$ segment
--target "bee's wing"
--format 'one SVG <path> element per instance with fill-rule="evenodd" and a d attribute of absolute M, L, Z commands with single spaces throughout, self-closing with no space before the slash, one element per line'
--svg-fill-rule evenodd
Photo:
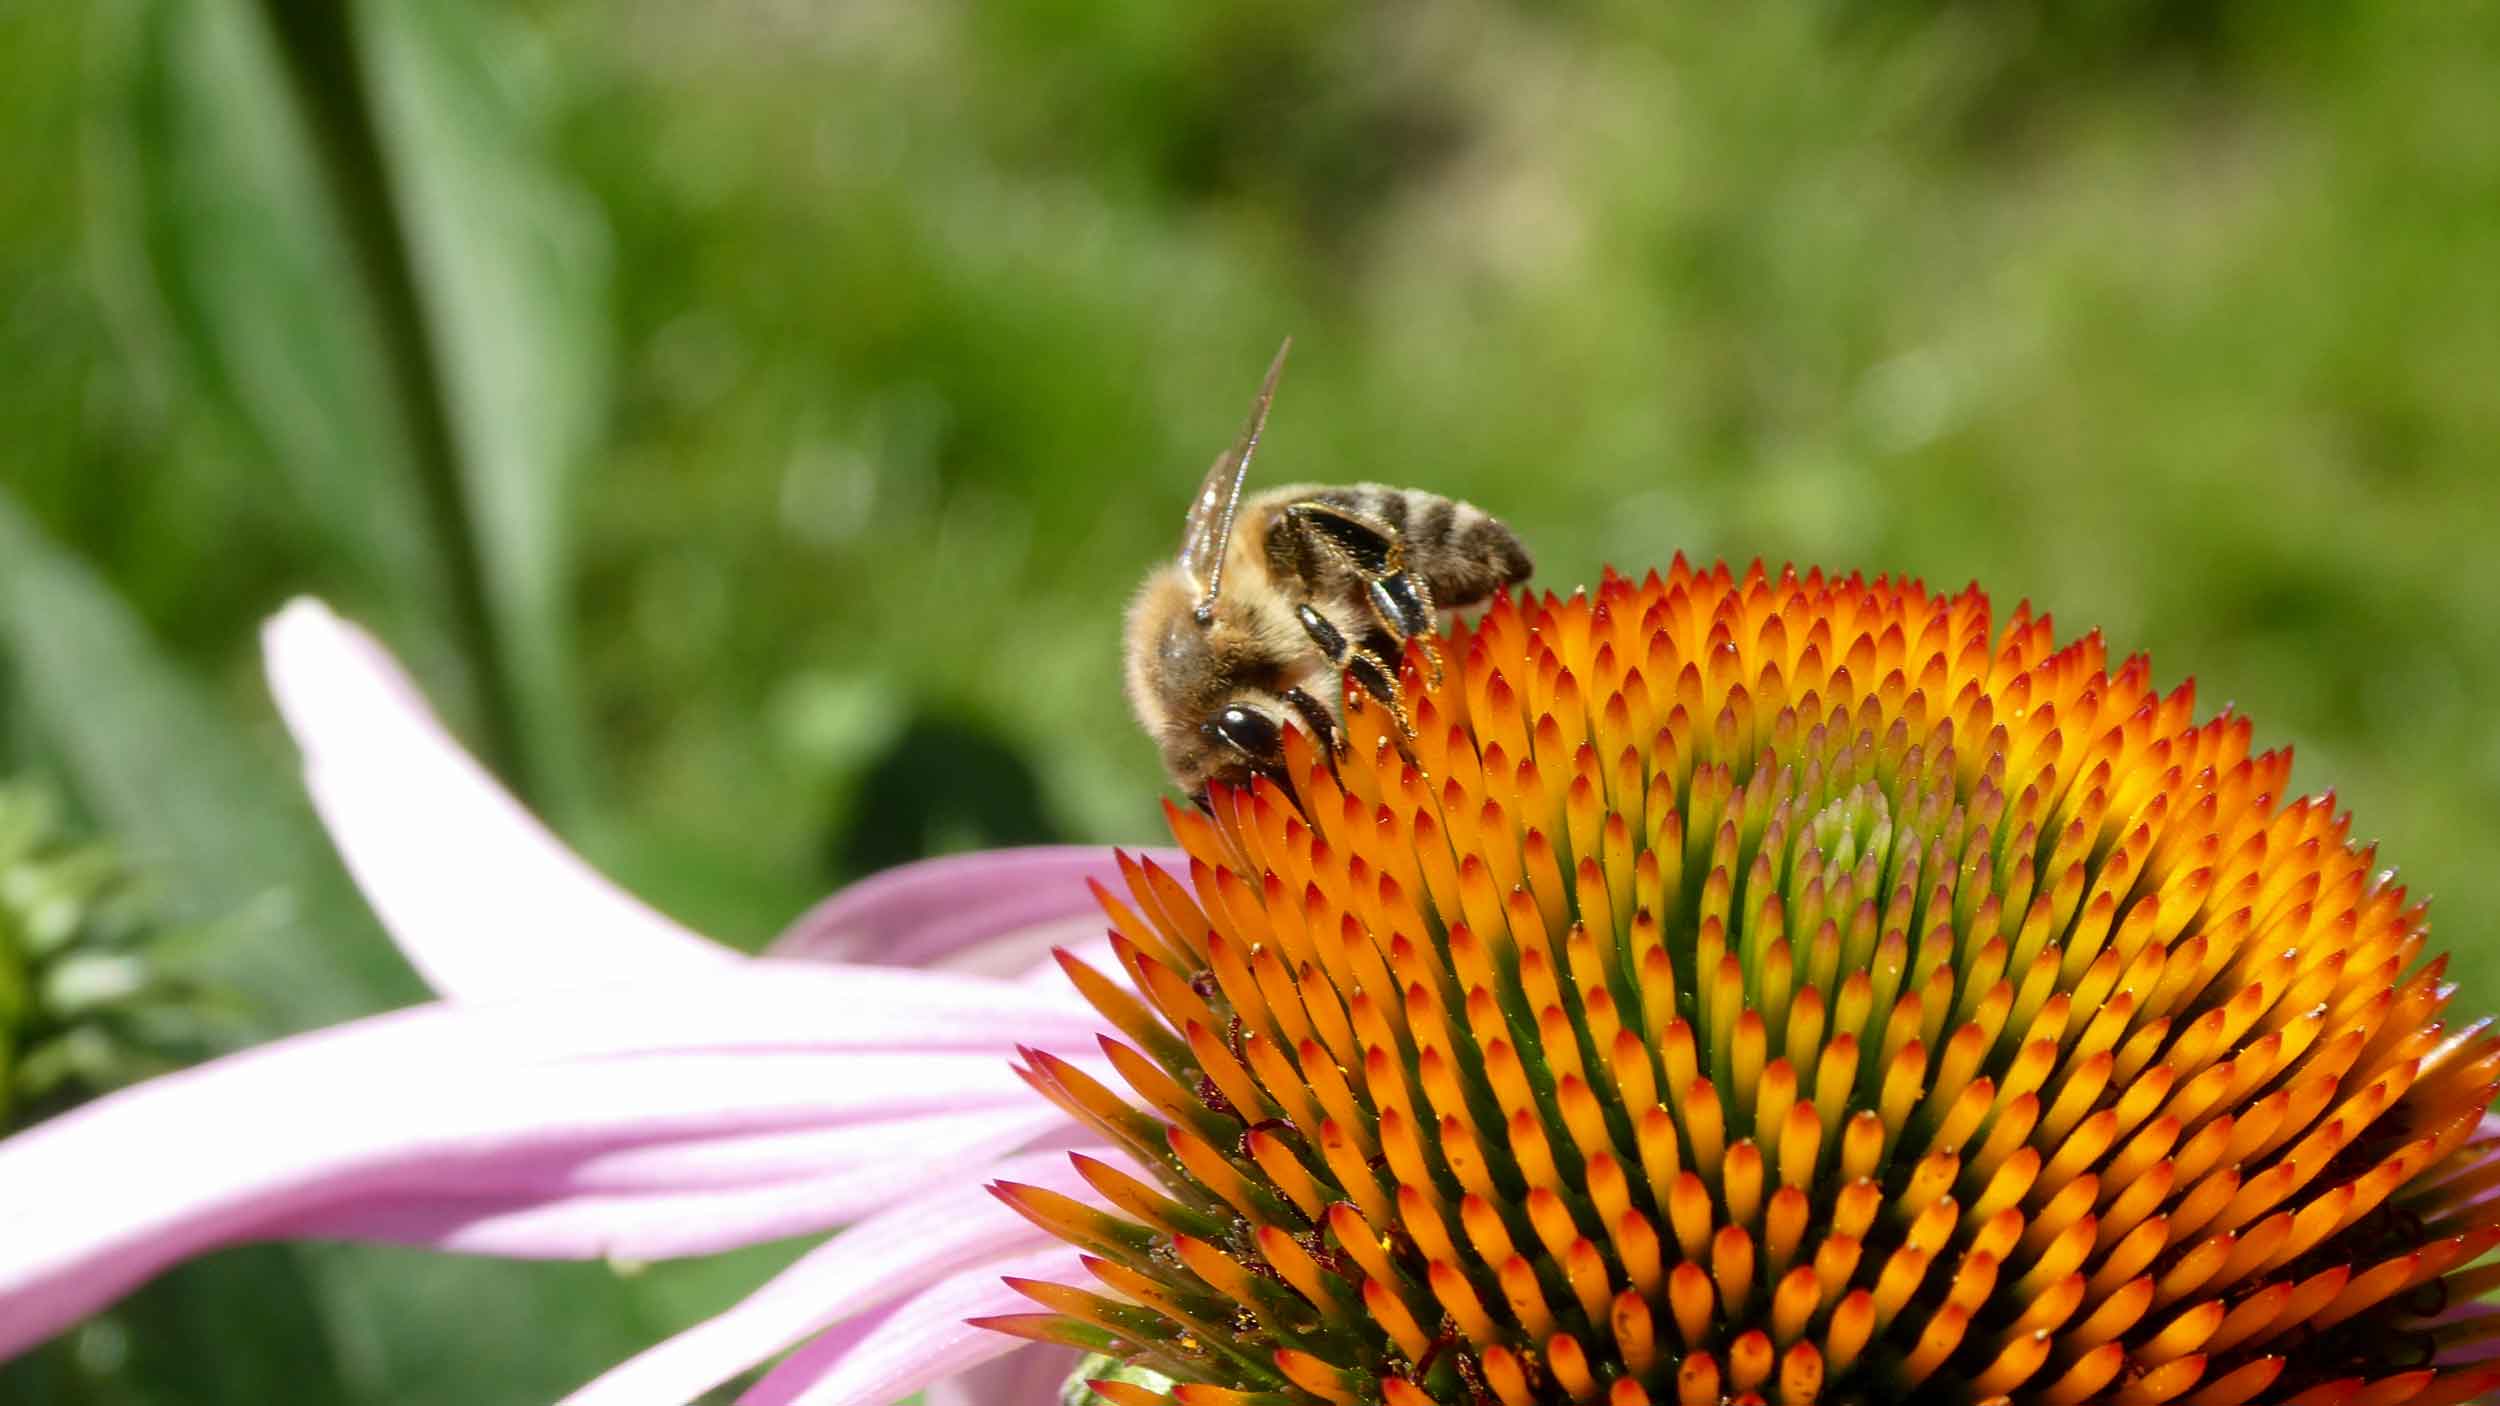
<path fill-rule="evenodd" d="M 1203 619 L 1220 591 L 1223 562 L 1250 463 L 1257 447 L 1291 343 L 1287 337 L 1272 362 L 1239 440 L 1227 453 L 1217 459 L 1202 482 L 1186 520 L 1183 539 L 1176 559 L 1179 567 L 1203 591 L 1198 610 Z"/>

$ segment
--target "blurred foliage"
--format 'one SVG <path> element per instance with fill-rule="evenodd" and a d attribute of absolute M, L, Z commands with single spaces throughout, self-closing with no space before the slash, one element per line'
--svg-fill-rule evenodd
<path fill-rule="evenodd" d="M 217 1046 L 222 997 L 166 974 L 160 958 L 204 935 L 165 926 L 153 911 L 143 884 L 111 844 L 69 836 L 49 787 L 0 779 L 0 1132 L 23 1127 L 95 1094 L 189 1064 Z"/>
<path fill-rule="evenodd" d="M 255 674 L 254 628 L 288 592 L 317 591 L 386 634 L 462 732 L 622 881 L 703 928 L 751 945 L 833 883 L 932 846 L 1152 836 L 1160 780 L 1118 697 L 1117 616 L 1283 334 L 1298 338 L 1262 473 L 1417 484 L 1473 499 L 1514 522 L 1553 588 L 1686 553 L 1907 572 L 2032 601 L 2244 709 L 2428 891 L 2470 1005 L 2500 977 L 2500 714 L 2500 485 L 2500 121 L 2500 13 L 2486 3 L 1829 1 L 1780 6 L 1178 5 L 1121 0 L 410 3 L 105 0 L 0 13 L 0 279 L 0 759 L 41 768 L 159 879 L 176 914 L 268 913 L 198 959 L 280 1031 L 415 995 L 319 841 Z M 539 1400 L 733 1290 L 753 1263 L 619 1277 L 326 1247 L 225 1256 L 174 1276 L 127 1307 L 114 1400 L 207 1400 L 201 1380 L 262 1387 L 314 1335 L 298 1400 Z"/>

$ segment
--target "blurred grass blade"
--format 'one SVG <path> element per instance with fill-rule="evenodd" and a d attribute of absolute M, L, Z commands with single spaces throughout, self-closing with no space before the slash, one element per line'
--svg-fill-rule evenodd
<path fill-rule="evenodd" d="M 382 312 L 365 289 L 323 174 L 282 78 L 278 51 L 247 0 L 138 1 L 128 35 L 95 48 L 118 62 L 108 80 L 118 100 L 101 134 L 90 235 L 124 332 L 148 364 L 198 388 L 224 409 L 243 442 L 240 458 L 266 465 L 280 491 L 271 496 L 322 540 L 338 576 L 381 607 L 383 625 L 462 718 L 476 716 L 448 603 L 455 583 L 427 524 L 415 424 L 394 382 Z"/>
<path fill-rule="evenodd" d="M 498 766 L 528 795 L 560 813 L 574 809 L 583 772 L 568 677 L 566 485 L 602 426 L 606 402 L 606 256 L 597 218 L 536 161 L 530 106 L 494 59 L 507 53 L 493 22 L 463 6 L 231 0 L 142 0 L 98 229 L 110 249 L 120 227 L 138 231 L 125 264 L 171 359 L 223 403 L 343 569 L 380 603 L 379 622 Z"/>
<path fill-rule="evenodd" d="M 0 640 L 25 726 L 45 752 L 57 758 L 74 792 L 164 894 L 169 917 L 204 924 L 207 946 L 166 950 L 164 959 L 199 977 L 244 993 L 256 1014 L 277 1031 L 309 1027 L 411 999 L 421 993 L 346 880 L 287 767 L 240 728 L 201 686 L 171 662 L 108 587 L 36 531 L 5 496 L 0 496 Z"/>
<path fill-rule="evenodd" d="M 571 487 L 604 434 L 610 391 L 609 250 L 599 213 L 541 160 L 541 117 L 523 80 L 524 33 L 505 16 L 460 0 L 370 1 L 355 6 L 387 160 L 442 369 L 442 380 L 494 631 L 508 657 L 514 709 L 546 805 L 561 811 L 579 800 L 584 770 L 571 684 L 568 506 Z"/>

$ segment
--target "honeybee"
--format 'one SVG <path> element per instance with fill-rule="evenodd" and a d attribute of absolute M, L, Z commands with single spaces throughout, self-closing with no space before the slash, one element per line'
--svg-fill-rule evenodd
<path fill-rule="evenodd" d="M 1128 612 L 1125 631 L 1126 687 L 1136 714 L 1159 747 L 1168 772 L 1183 790 L 1200 797 L 1211 780 L 1243 785 L 1256 774 L 1281 775 L 1284 723 L 1289 718 L 1333 752 L 1341 748 L 1342 680 L 1349 677 L 1386 706 L 1402 732 L 1412 734 L 1396 671 L 1407 641 L 1420 638 L 1435 682 L 1442 666 L 1429 638 L 1439 610 L 1471 606 L 1531 574 L 1531 558 L 1511 529 L 1479 508 L 1437 494 L 1365 483 L 1342 487 L 1299 484 L 1241 497 L 1288 351 L 1289 338 L 1272 362 L 1238 442 L 1211 466 L 1189 511 L 1178 555 L 1151 572 Z"/>

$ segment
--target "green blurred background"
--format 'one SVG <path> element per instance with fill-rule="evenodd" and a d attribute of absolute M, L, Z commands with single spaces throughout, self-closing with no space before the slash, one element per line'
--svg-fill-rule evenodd
<path fill-rule="evenodd" d="M 167 958 L 244 999 L 247 1039 L 416 997 L 312 827 L 256 672 L 255 627 L 288 594 L 317 591 L 388 637 L 457 725 L 577 846 L 673 914 L 750 946 L 847 877 L 944 847 L 1152 836 L 1160 777 L 1117 696 L 1117 615 L 1285 333 L 1298 339 L 1262 472 L 1417 484 L 1475 500 L 1519 527 L 1553 588 L 1686 553 L 1896 571 L 2033 601 L 2248 712 L 2428 892 L 2471 1007 L 2500 1000 L 2500 556 L 2500 14 L 2487 2 L 1822 3 L 1748 6 L 724 0 L 721 4 L 105 0 L 0 11 L 0 761 L 58 787 L 81 825 L 125 847 L 171 918 L 214 923 Z M 784 1251 L 630 1273 L 307 1246 L 213 1257 L 0 1378 L 13 1402 L 542 1401 L 747 1284 Z"/>

